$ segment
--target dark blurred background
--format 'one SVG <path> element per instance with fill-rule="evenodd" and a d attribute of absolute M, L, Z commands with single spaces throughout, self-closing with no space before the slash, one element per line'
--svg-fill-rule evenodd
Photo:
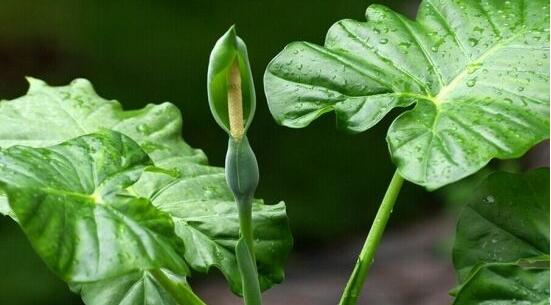
<path fill-rule="evenodd" d="M 35 1 L 27 0 L 0 0 L 0 99 L 10 99 L 24 94 L 27 88 L 24 76 L 40 77 L 52 85 L 66 84 L 78 76 L 91 80 L 100 96 L 120 100 L 127 109 L 143 107 L 146 103 L 169 101 L 179 106 L 184 118 L 184 138 L 193 146 L 206 151 L 212 165 L 222 166 L 226 147 L 226 135 L 215 125 L 208 108 L 205 80 L 210 50 L 219 36 L 235 22 L 239 34 L 247 43 L 257 90 L 257 114 L 249 136 L 260 163 L 262 181 L 257 195 L 270 203 L 286 200 L 296 247 L 288 267 L 288 281 L 266 294 L 267 304 L 335 304 L 394 169 L 388 156 L 384 133 L 397 112 L 392 113 L 382 122 L 368 132 L 352 135 L 335 130 L 334 117 L 329 114 L 305 129 L 293 130 L 277 126 L 268 112 L 262 86 L 262 76 L 267 63 L 288 43 L 295 40 L 306 40 L 322 44 L 326 32 L 332 23 L 344 18 L 364 19 L 364 11 L 372 1 L 281 0 L 277 1 L 121 0 L 104 1 L 64 0 Z M 448 302 L 447 292 L 454 284 L 449 255 L 455 217 L 474 178 L 431 194 L 412 184 L 406 184 L 401 194 L 367 288 L 370 294 L 361 301 L 373 304 L 444 304 Z M 5 217 L 0 218 L 0 305 L 80 304 L 79 298 L 71 294 L 63 283 L 52 276 L 36 256 L 14 223 Z M 238 304 L 237 299 L 231 296 L 218 274 L 193 282 L 200 294 L 213 304 Z M 411 17 L 415 16 L 417 1 L 377 0 Z M 542 153 L 533 153 L 523 163 L 547 164 L 545 145 Z M 516 162 L 495 162 L 492 166 L 515 170 L 525 166 Z"/>

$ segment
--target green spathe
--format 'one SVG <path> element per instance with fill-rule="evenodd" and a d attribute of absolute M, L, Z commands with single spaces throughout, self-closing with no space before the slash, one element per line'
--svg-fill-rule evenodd
<path fill-rule="evenodd" d="M 216 42 L 216 43 L 211 53 L 209 61 L 207 84 L 208 97 L 210 108 L 214 118 L 223 130 L 230 134 L 230 121 L 228 111 L 228 89 L 227 82 L 232 64 L 237 60 L 241 79 L 241 86 L 244 128 L 246 132 L 253 119 L 256 106 L 256 98 L 252 74 L 248 58 L 246 46 L 242 39 L 237 36 L 234 25 Z"/>
<path fill-rule="evenodd" d="M 401 175 L 408 180 L 432 190 L 458 180 L 479 170 L 493 158 L 507 159 L 519 157 L 535 144 L 549 137 L 549 2 L 544 0 L 522 1 L 425 0 L 421 4 L 415 22 L 381 5 L 370 5 L 366 13 L 367 22 L 345 19 L 333 25 L 327 34 L 324 46 L 303 42 L 290 43 L 268 66 L 264 78 L 266 93 L 270 110 L 277 122 L 290 127 L 303 128 L 322 114 L 335 111 L 338 126 L 352 132 L 365 131 L 377 123 L 394 108 L 416 105 L 395 119 L 388 131 L 387 140 L 391 156 Z"/>

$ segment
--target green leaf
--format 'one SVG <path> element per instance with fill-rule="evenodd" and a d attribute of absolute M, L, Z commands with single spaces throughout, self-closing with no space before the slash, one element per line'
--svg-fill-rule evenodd
<path fill-rule="evenodd" d="M 238 209 L 232 194 L 225 185 L 224 169 L 172 159 L 156 163 L 159 167 L 170 168 L 176 172 L 175 177 L 153 172 L 146 172 L 143 176 L 131 189 L 142 197 L 150 198 L 155 206 L 171 215 L 176 227 L 176 233 L 186 245 L 193 244 L 193 247 L 186 247 L 184 256 L 188 264 L 195 270 L 206 272 L 213 266 L 221 270 L 235 293 L 241 294 L 242 285 L 235 255 L 235 247 L 239 238 L 239 226 Z M 284 274 L 284 264 L 292 246 L 292 239 L 283 201 L 275 205 L 264 205 L 261 200 L 254 200 L 252 209 L 255 243 L 255 254 L 257 261 L 261 288 L 266 289 L 283 280 Z"/>
<path fill-rule="evenodd" d="M 395 107 L 404 107 L 415 104 L 414 108 L 403 113 L 393 122 L 388 131 L 387 140 L 392 158 L 402 176 L 408 180 L 432 190 L 460 179 L 477 171 L 494 158 L 506 159 L 519 157 L 531 147 L 549 136 L 549 15 L 548 2 L 543 0 L 523 1 L 423 0 L 415 22 L 383 6 L 371 5 L 366 11 L 367 22 L 343 20 L 333 25 L 327 34 L 324 47 L 305 42 L 290 43 L 269 65 L 264 76 L 265 89 L 270 109 L 277 122 L 290 127 L 304 127 L 321 115 L 331 111 L 335 112 L 338 126 L 353 132 L 364 131 L 377 123 Z"/>
<path fill-rule="evenodd" d="M 487 265 L 482 268 L 463 286 L 455 298 L 454 305 L 476 305 L 480 304 L 489 305 L 509 305 L 513 304 L 524 305 L 542 305 L 549 304 L 549 268 L 524 268 L 517 265 L 501 264 Z"/>
<path fill-rule="evenodd" d="M 159 304 L 168 305 L 179 305 L 165 288 L 147 271 L 135 272 L 119 277 L 112 278 L 97 282 L 84 285 L 74 285 L 72 288 L 75 292 L 80 293 L 85 304 L 90 305 L 116 304 L 125 305 L 155 305 Z"/>
<path fill-rule="evenodd" d="M 181 137 L 182 121 L 179 109 L 171 103 L 165 103 L 157 105 L 150 104 L 143 108 L 136 110 L 124 111 L 118 101 L 104 99 L 97 95 L 89 81 L 82 79 L 77 79 L 66 86 L 52 87 L 40 80 L 32 78 L 28 78 L 30 86 L 26 95 L 13 100 L 0 101 L 0 147 L 5 148 L 14 145 L 22 145 L 34 147 L 42 147 L 54 145 L 82 135 L 96 132 L 102 129 L 110 129 L 123 133 L 138 143 L 150 156 L 155 161 L 171 157 L 184 155 L 206 163 L 205 155 L 199 150 L 193 149 L 183 141 Z"/>
<path fill-rule="evenodd" d="M 185 277 L 172 274 L 165 270 L 156 270 L 152 271 L 144 270 L 145 271 L 135 272 L 118 277 L 111 278 L 96 282 L 81 284 L 76 284 L 70 285 L 73 291 L 81 294 L 84 302 L 88 305 L 102 305 L 107 304 L 130 305 L 181 305 L 174 296 L 177 293 L 181 295 L 190 291 Z M 194 303 L 196 301 L 194 296 L 184 297 L 188 303 L 187 304 L 204 304 L 200 302 Z M 169 286 L 177 287 L 178 293 L 167 289 L 167 283 L 163 280 L 170 280 Z"/>
<path fill-rule="evenodd" d="M 121 132 L 136 141 L 151 156 L 157 167 L 147 167 L 141 179 L 129 188 L 136 196 L 150 199 L 155 206 L 167 213 L 174 224 L 176 232 L 184 244 L 184 258 L 191 267 L 200 272 L 207 272 L 211 266 L 221 269 L 229 281 L 234 292 L 241 293 L 241 286 L 235 260 L 234 247 L 239 235 L 238 210 L 225 182 L 223 169 L 206 165 L 206 158 L 201 151 L 190 148 L 181 138 L 181 128 L 182 122 L 179 110 L 171 104 L 151 105 L 139 110 L 123 111 L 118 102 L 106 100 L 97 95 L 88 81 L 80 79 L 73 82 L 69 86 L 51 87 L 36 79 L 29 79 L 31 86 L 27 95 L 14 100 L 0 102 L 0 118 L 4 123 L 0 125 L 0 146 L 24 145 L 38 147 L 56 144 L 87 133 L 107 128 Z M 256 251 L 262 288 L 267 288 L 283 279 L 283 266 L 292 244 L 284 203 L 273 205 L 264 205 L 260 199 L 253 204 L 255 235 L 258 239 Z M 0 197 L 0 212 L 7 214 L 11 213 L 5 197 Z"/>
<path fill-rule="evenodd" d="M 0 151 L 0 184 L 8 196 L 10 205 L 19 220 L 19 224 L 40 256 L 57 275 L 69 282 L 89 282 L 117 276 L 137 270 L 165 268 L 184 275 L 188 273 L 188 268 L 175 249 L 180 247 L 174 235 L 174 225 L 168 214 L 159 211 L 148 200 L 128 194 L 125 189 L 137 181 L 146 166 L 151 164 L 149 157 L 136 143 L 126 136 L 110 131 L 80 137 L 49 148 L 34 148 L 16 146 Z"/>
<path fill-rule="evenodd" d="M 465 207 L 459 219 L 457 227 L 456 238 L 453 251 L 454 265 L 461 281 L 467 278 L 472 268 L 479 264 L 497 262 L 508 263 L 549 256 L 549 174 L 549 169 L 538 169 L 525 174 L 514 174 L 502 172 L 491 174 L 477 189 L 473 195 L 472 199 Z"/>
<path fill-rule="evenodd" d="M 235 60 L 237 62 L 241 79 L 241 88 L 244 126 L 245 132 L 250 125 L 254 116 L 256 105 L 256 97 L 252 75 L 245 43 L 241 38 L 237 36 L 234 25 L 216 42 L 216 43 L 210 55 L 208 71 L 207 84 L 210 108 L 214 118 L 221 128 L 230 134 L 230 122 L 228 108 L 228 86 L 227 81 L 230 70 Z"/>
<path fill-rule="evenodd" d="M 43 147 L 58 144 L 73 138 L 106 129 L 118 131 L 130 137 L 137 142 L 151 157 L 155 161 L 176 156 L 182 156 L 199 162 L 206 163 L 206 158 L 200 150 L 193 149 L 181 139 L 182 120 L 179 110 L 173 104 L 167 103 L 156 105 L 151 104 L 142 109 L 129 111 L 124 111 L 119 102 L 112 100 L 106 100 L 97 95 L 89 81 L 82 79 L 76 79 L 68 86 L 52 87 L 39 79 L 28 78 L 30 86 L 26 95 L 16 99 L 0 101 L 0 147 L 5 148 L 15 145 L 22 145 L 34 147 Z M 0 196 L 0 213 L 12 216 L 5 196 Z"/>
<path fill-rule="evenodd" d="M 460 286 L 453 291 L 456 299 L 454 304 L 462 305 L 473 304 L 548 304 L 549 292 L 549 169 L 539 169 L 523 174 L 499 172 L 489 175 L 475 192 L 472 199 L 465 207 L 459 219 L 453 252 L 454 266 L 458 274 Z"/>

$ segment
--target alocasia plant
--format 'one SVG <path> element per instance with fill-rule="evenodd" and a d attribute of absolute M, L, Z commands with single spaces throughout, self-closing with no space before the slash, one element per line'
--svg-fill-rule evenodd
<path fill-rule="evenodd" d="M 465 207 L 459 220 L 454 248 L 454 264 L 457 271 L 460 285 L 454 292 L 456 299 L 454 304 L 461 305 L 485 303 L 492 304 L 509 304 L 515 301 L 521 304 L 549 304 L 549 169 L 538 169 L 525 174 L 515 174 L 500 172 L 490 175 L 475 191 L 471 200 Z"/>
<path fill-rule="evenodd" d="M 453 182 L 476 172 L 494 158 L 504 159 L 519 157 L 535 144 L 549 137 L 549 2 L 542 0 L 424 0 L 420 5 L 416 20 L 411 20 L 381 5 L 369 5 L 366 14 L 367 21 L 343 20 L 331 26 L 323 46 L 305 42 L 291 43 L 268 64 L 264 78 L 266 95 L 270 109 L 277 122 L 290 127 L 303 127 L 327 112 L 335 111 L 338 126 L 352 132 L 365 131 L 377 123 L 394 108 L 415 105 L 397 117 L 388 129 L 387 138 L 390 155 L 397 169 L 340 304 L 352 304 L 356 302 L 403 178 L 432 190 Z"/>
<path fill-rule="evenodd" d="M 1 189 L 8 195 L 0 198 L 1 211 L 16 219 L 39 254 L 53 271 L 69 283 L 73 290 L 81 293 L 84 301 L 90 305 L 117 304 L 201 304 L 185 280 L 191 269 L 205 273 L 213 266 L 221 270 L 235 293 L 242 294 L 241 281 L 234 252 L 239 236 L 238 212 L 232 194 L 225 184 L 223 169 L 209 166 L 203 153 L 188 146 L 181 138 L 182 121 L 178 109 L 171 104 L 151 105 L 139 110 L 124 111 L 118 102 L 103 99 L 96 94 L 88 81 L 79 79 L 67 86 L 51 87 L 39 80 L 29 79 L 31 85 L 26 96 L 13 100 L 0 102 L 0 172 Z M 284 204 L 266 205 L 256 199 L 252 205 L 255 217 L 253 221 L 256 244 L 255 250 L 261 287 L 266 289 L 283 279 L 283 264 L 292 244 Z"/>
<path fill-rule="evenodd" d="M 259 180 L 259 171 L 256 157 L 250 145 L 246 134 L 254 116 L 256 105 L 256 97 L 245 43 L 237 35 L 233 25 L 216 43 L 210 56 L 207 84 L 210 108 L 213 116 L 222 129 L 228 133 L 229 139 L 225 165 L 226 179 L 228 186 L 233 193 L 239 214 L 240 238 L 235 248 L 236 257 L 242 280 L 244 303 L 248 305 L 261 305 L 262 302 L 254 246 L 254 233 L 252 227 L 252 202 Z"/>

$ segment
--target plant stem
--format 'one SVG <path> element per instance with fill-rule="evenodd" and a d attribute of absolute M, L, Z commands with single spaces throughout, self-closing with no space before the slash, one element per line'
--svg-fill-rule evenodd
<path fill-rule="evenodd" d="M 195 295 L 190 286 L 184 283 L 171 280 L 163 271 L 159 270 L 150 270 L 150 272 L 155 278 L 171 295 L 176 301 L 180 305 L 207 305 L 196 295 Z"/>
<path fill-rule="evenodd" d="M 240 232 L 241 236 L 245 241 L 251 253 L 251 257 L 255 260 L 254 247 L 254 239 L 252 221 L 252 199 L 244 199 L 249 202 L 243 203 L 238 203 L 239 216 L 240 226 Z M 256 266 L 256 262 L 254 265 Z"/>
<path fill-rule="evenodd" d="M 236 247 L 236 254 L 242 281 L 243 289 L 243 296 L 245 305 L 261 305 L 262 302 L 255 256 L 254 251 L 254 241 L 252 221 L 252 199 L 242 199 L 238 201 L 240 225 L 240 231 L 241 239 Z M 243 245 L 239 244 L 244 241 Z"/>
<path fill-rule="evenodd" d="M 377 249 L 396 200 L 403 183 L 403 179 L 399 174 L 397 170 L 394 174 L 379 208 L 367 237 L 356 264 L 341 298 L 339 305 L 352 305 L 356 304 L 363 287 L 369 270 L 374 260 L 375 253 Z"/>

